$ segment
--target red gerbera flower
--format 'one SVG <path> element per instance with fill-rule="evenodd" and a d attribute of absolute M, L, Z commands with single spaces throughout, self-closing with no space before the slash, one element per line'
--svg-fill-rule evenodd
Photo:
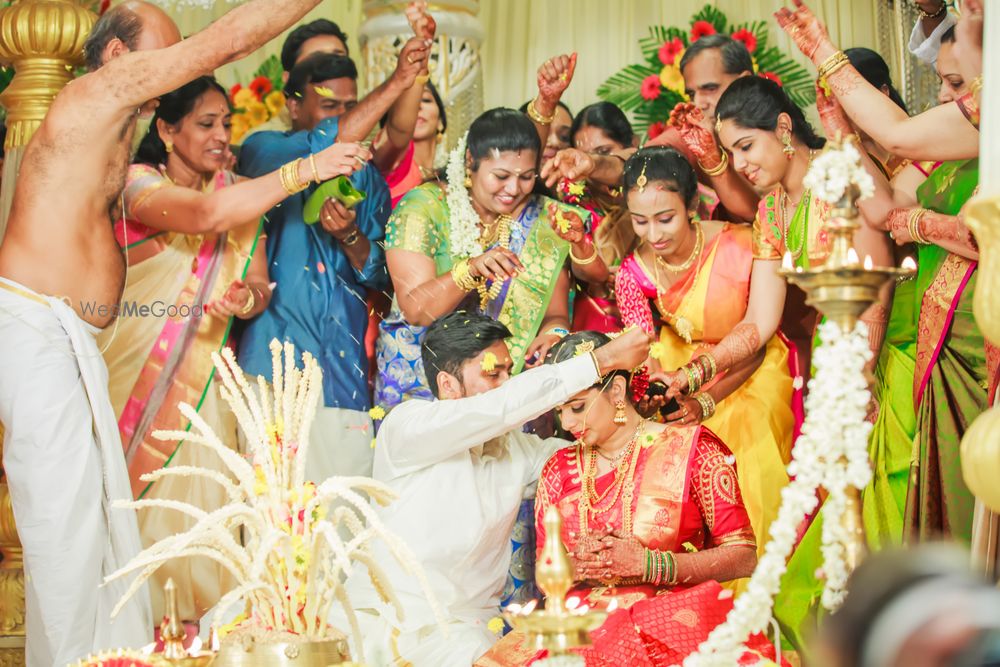
<path fill-rule="evenodd" d="M 692 27 L 691 34 L 691 41 L 693 42 L 705 36 L 716 34 L 717 31 L 714 25 L 707 21 L 701 20 L 695 22 Z"/>
<path fill-rule="evenodd" d="M 664 65 L 673 65 L 677 57 L 685 48 L 683 42 L 679 37 L 672 40 L 666 41 L 659 50 L 658 55 L 660 62 Z"/>
<path fill-rule="evenodd" d="M 650 101 L 654 100 L 659 97 L 661 90 L 660 76 L 655 74 L 647 77 L 643 80 L 641 87 L 641 95 L 645 100 Z"/>
<path fill-rule="evenodd" d="M 237 83 L 230 89 L 229 94 L 231 101 L 241 89 L 242 91 L 242 84 Z"/>
<path fill-rule="evenodd" d="M 742 42 L 750 53 L 754 53 L 757 47 L 757 39 L 753 32 L 745 28 L 738 30 L 731 35 L 732 39 L 739 42 Z"/>
<path fill-rule="evenodd" d="M 771 72 L 761 72 L 759 75 L 760 77 L 771 80 L 779 86 L 783 86 L 783 82 L 775 73 Z"/>
<path fill-rule="evenodd" d="M 650 125 L 647 130 L 649 139 L 654 139 L 665 131 L 667 126 L 663 121 L 657 121 Z"/>
<path fill-rule="evenodd" d="M 257 98 L 261 100 L 273 89 L 273 85 L 268 77 L 262 75 L 257 77 L 249 84 L 249 88 L 253 91 Z"/>

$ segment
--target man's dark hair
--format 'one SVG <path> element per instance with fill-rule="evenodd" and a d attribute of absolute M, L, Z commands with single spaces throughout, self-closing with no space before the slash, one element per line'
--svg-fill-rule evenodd
<path fill-rule="evenodd" d="M 295 66 L 301 52 L 303 44 L 314 37 L 327 35 L 337 37 L 344 43 L 345 49 L 349 56 L 348 40 L 347 36 L 336 23 L 325 19 L 318 19 L 307 24 L 302 25 L 292 30 L 286 38 L 281 51 L 280 58 L 284 72 L 291 72 Z"/>
<path fill-rule="evenodd" d="M 102 57 L 107 44 L 116 38 L 122 41 L 130 50 L 134 50 L 143 26 L 140 16 L 123 4 L 107 11 L 99 18 L 89 35 L 83 47 L 86 67 L 90 71 L 94 71 L 102 66 Z"/>
<path fill-rule="evenodd" d="M 503 324 L 485 315 L 459 310 L 438 319 L 430 325 L 423 340 L 421 352 L 425 375 L 433 395 L 439 397 L 437 377 L 440 372 L 445 372 L 461 380 L 462 376 L 461 369 L 463 365 L 497 342 L 505 340 L 512 335 L 509 329 Z"/>
<path fill-rule="evenodd" d="M 699 38 L 686 49 L 680 61 L 679 68 L 683 72 L 687 64 L 700 53 L 710 49 L 720 49 L 724 72 L 731 75 L 738 75 L 744 72 L 754 73 L 752 57 L 744 44 L 726 35 L 717 33 Z"/>
<path fill-rule="evenodd" d="M 357 69 L 353 61 L 348 57 L 327 53 L 315 53 L 306 58 L 292 69 L 285 87 L 285 94 L 300 99 L 304 97 L 306 86 L 313 83 L 342 78 L 349 78 L 356 81 L 358 77 Z"/>

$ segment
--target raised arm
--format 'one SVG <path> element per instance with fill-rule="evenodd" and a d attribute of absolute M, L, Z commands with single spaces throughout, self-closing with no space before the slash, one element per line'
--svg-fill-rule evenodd
<path fill-rule="evenodd" d="M 956 104 L 941 105 L 911 118 L 884 94 L 865 80 L 831 41 L 824 25 L 801 0 L 794 0 L 796 7 L 794 11 L 782 7 L 774 16 L 799 48 L 820 70 L 820 78 L 826 80 L 831 90 L 855 125 L 888 151 L 899 156 L 916 160 L 954 160 L 975 158 L 979 152 L 979 133 Z"/>
<path fill-rule="evenodd" d="M 112 59 L 104 66 L 79 80 L 81 86 L 95 85 L 101 92 L 94 95 L 100 99 L 113 98 L 115 103 L 127 108 L 134 108 L 171 91 L 200 76 L 211 73 L 223 65 L 248 56 L 295 23 L 318 4 L 320 0 L 253 0 L 235 8 L 193 36 L 166 48 L 147 51 L 132 51 Z"/>
<path fill-rule="evenodd" d="M 543 148 L 546 144 L 559 101 L 571 82 L 574 74 L 577 60 L 577 53 L 556 56 L 548 60 L 539 67 L 537 77 L 538 93 L 534 99 L 529 103 L 527 113 L 535 125 L 540 138 L 540 144 Z"/>
<path fill-rule="evenodd" d="M 207 193 L 187 187 L 169 186 L 156 190 L 147 196 L 129 204 L 129 215 L 144 225 L 153 229 L 191 234 L 219 233 L 260 217 L 291 194 L 279 169 L 258 178 L 244 180 L 236 184 Z M 300 184 L 307 184 L 315 180 L 324 181 L 339 175 L 350 175 L 362 165 L 360 160 L 370 159 L 370 153 L 356 143 L 336 144 L 316 154 L 311 164 L 309 159 L 299 162 L 294 174 Z M 316 173 L 312 171 L 312 163 L 316 165 Z"/>

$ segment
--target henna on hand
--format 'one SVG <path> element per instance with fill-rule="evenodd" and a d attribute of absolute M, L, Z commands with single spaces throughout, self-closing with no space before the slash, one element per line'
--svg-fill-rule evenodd
<path fill-rule="evenodd" d="M 717 345 L 709 353 L 714 359 L 717 366 L 717 372 L 720 373 L 753 356 L 761 348 L 761 338 L 757 324 L 745 322 L 738 325 Z"/>
<path fill-rule="evenodd" d="M 888 309 L 881 303 L 875 302 L 859 319 L 866 324 L 868 328 L 868 336 L 869 348 L 873 354 L 872 359 L 866 364 L 866 368 L 870 370 L 874 368 L 877 363 L 879 352 L 885 337 L 889 315 Z"/>
<path fill-rule="evenodd" d="M 864 80 L 863 78 L 852 65 L 848 64 L 839 68 L 831 74 L 827 76 L 827 82 L 834 93 L 838 98 L 850 94 L 859 88 Z"/>
<path fill-rule="evenodd" d="M 919 232 L 929 241 L 949 241 L 957 243 L 977 253 L 979 249 L 974 236 L 961 217 L 942 214 L 932 211 L 928 211 L 923 214 L 918 222 Z"/>

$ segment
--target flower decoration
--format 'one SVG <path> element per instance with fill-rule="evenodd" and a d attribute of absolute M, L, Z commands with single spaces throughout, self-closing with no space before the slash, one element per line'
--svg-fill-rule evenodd
<path fill-rule="evenodd" d="M 772 72 L 762 72 L 758 75 L 761 77 L 772 81 L 779 86 L 783 86 L 783 83 L 780 77 L 776 74 Z"/>
<path fill-rule="evenodd" d="M 660 76 L 655 74 L 652 74 L 644 79 L 641 90 L 642 98 L 648 101 L 654 100 L 660 96 L 661 83 Z"/>
<path fill-rule="evenodd" d="M 495 370 L 498 362 L 496 355 L 492 352 L 487 351 L 484 355 L 481 364 L 481 369 L 485 372 L 491 372 Z"/>
<path fill-rule="evenodd" d="M 282 68 L 278 56 L 272 56 L 259 67 L 248 85 L 237 83 L 229 91 L 229 97 L 233 110 L 231 132 L 231 142 L 238 145 L 249 131 L 280 115 L 285 107 L 286 99 L 283 90 Z"/>
<path fill-rule="evenodd" d="M 644 364 L 634 371 L 632 376 L 630 385 L 632 393 L 633 402 L 639 402 L 645 395 L 650 383 L 650 376 L 647 368 Z"/>
<path fill-rule="evenodd" d="M 447 188 L 446 202 L 450 213 L 449 220 L 451 253 L 458 257 L 476 257 L 484 252 L 480 238 L 480 228 L 481 220 L 472 205 L 468 189 L 461 186 L 465 179 L 466 169 L 466 160 L 467 132 L 451 152 L 446 168 L 447 182 L 456 186 Z"/>
<path fill-rule="evenodd" d="M 369 411 L 369 416 L 372 420 L 379 421 L 383 420 L 386 415 L 385 409 L 381 406 L 373 406 Z"/>
<path fill-rule="evenodd" d="M 663 133 L 667 128 L 667 124 L 663 121 L 657 121 L 652 124 L 648 128 L 647 132 L 649 139 L 654 139 Z"/>
<path fill-rule="evenodd" d="M 858 187 L 860 200 L 873 196 L 875 190 L 873 178 L 861 165 L 861 155 L 851 140 L 838 145 L 834 142 L 830 142 L 825 150 L 813 160 L 803 183 L 818 198 L 830 204 L 836 204 L 842 197 L 851 185 Z"/>
<path fill-rule="evenodd" d="M 325 98 L 330 99 L 334 98 L 335 94 L 330 88 L 322 86 L 314 86 L 314 91 L 321 97 Z"/>
<path fill-rule="evenodd" d="M 675 65 L 679 63 L 679 58 L 685 50 L 685 44 L 678 36 L 671 40 L 665 41 L 658 51 L 658 58 L 663 65 Z"/>
<path fill-rule="evenodd" d="M 598 96 L 632 114 L 634 127 L 639 133 L 648 130 L 657 122 L 665 122 L 676 105 L 686 100 L 679 64 L 686 49 L 700 37 L 716 33 L 729 35 L 746 46 L 755 63 L 755 71 L 767 72 L 782 83 L 784 90 L 799 107 L 807 107 L 815 101 L 815 90 L 811 73 L 781 50 L 769 44 L 769 25 L 765 20 L 733 24 L 722 11 L 712 5 L 706 5 L 692 17 L 685 26 L 650 26 L 648 35 L 638 41 L 643 59 L 638 63 L 627 66 L 610 77 L 597 89 Z"/>
<path fill-rule="evenodd" d="M 716 34 L 717 31 L 714 25 L 708 21 L 704 20 L 699 20 L 692 23 L 691 34 L 691 41 L 693 42 L 703 37 Z"/>
<path fill-rule="evenodd" d="M 273 381 L 269 383 L 259 376 L 252 385 L 228 347 L 212 355 L 222 396 L 235 414 L 248 443 L 245 457 L 223 442 L 192 406 L 181 402 L 178 410 L 191 423 L 188 431 L 155 431 L 153 436 L 162 440 L 183 440 L 186 447 L 199 447 L 215 452 L 227 472 L 193 466 L 170 466 L 142 476 L 143 481 L 154 482 L 164 478 L 199 477 L 218 484 L 227 499 L 220 508 L 207 512 L 182 500 L 145 499 L 115 502 L 115 507 L 141 510 L 154 507 L 176 511 L 193 519 L 190 529 L 151 544 L 107 580 L 135 575 L 112 617 L 161 565 L 174 559 L 206 554 L 233 575 L 237 585 L 218 602 L 212 623 L 217 629 L 229 610 L 242 605 L 247 616 L 229 634 L 244 639 L 273 641 L 276 635 L 299 641 L 322 641 L 341 634 L 327 623 L 333 606 L 341 606 L 347 615 L 358 647 L 362 646 L 359 629 L 343 583 L 356 564 L 364 565 L 379 596 L 401 616 L 402 610 L 382 569 L 387 563 L 376 562 L 373 539 L 386 546 L 391 559 L 421 583 L 438 621 L 443 622 L 442 612 L 408 546 L 387 530 L 368 500 L 384 506 L 396 498 L 390 488 L 372 479 L 331 477 L 317 485 L 305 479 L 308 436 L 322 389 L 322 372 L 312 355 L 303 353 L 301 368 L 296 363 L 294 346 L 271 341 Z"/>
<path fill-rule="evenodd" d="M 487 624 L 487 628 L 492 634 L 498 635 L 502 632 L 505 626 L 504 622 L 502 618 L 497 616 L 490 619 Z"/>
<path fill-rule="evenodd" d="M 752 54 L 757 50 L 757 38 L 755 34 L 746 28 L 741 28 L 732 33 L 731 38 L 736 41 L 742 42 L 749 52 Z"/>

